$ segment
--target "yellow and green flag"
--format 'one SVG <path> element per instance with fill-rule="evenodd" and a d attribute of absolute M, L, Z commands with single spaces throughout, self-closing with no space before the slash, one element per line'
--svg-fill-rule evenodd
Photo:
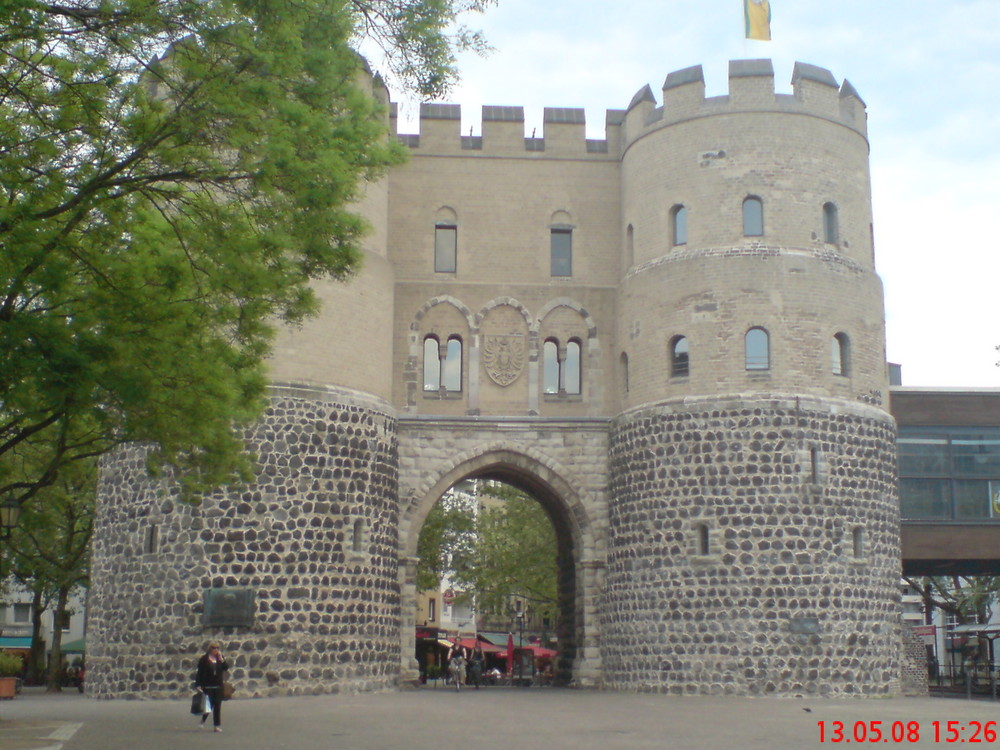
<path fill-rule="evenodd" d="M 747 39 L 762 40 L 771 40 L 770 26 L 771 14 L 769 0 L 744 0 L 745 24 L 745 34 Z"/>

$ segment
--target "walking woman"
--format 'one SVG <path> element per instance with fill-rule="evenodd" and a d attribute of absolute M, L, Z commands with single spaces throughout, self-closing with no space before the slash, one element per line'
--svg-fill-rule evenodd
<path fill-rule="evenodd" d="M 211 642 L 205 654 L 198 661 L 196 680 L 196 688 L 206 696 L 208 703 L 204 704 L 200 727 L 205 726 L 209 712 L 213 715 L 214 732 L 221 732 L 221 715 L 222 689 L 225 672 L 230 668 L 221 653 L 218 643 Z"/>

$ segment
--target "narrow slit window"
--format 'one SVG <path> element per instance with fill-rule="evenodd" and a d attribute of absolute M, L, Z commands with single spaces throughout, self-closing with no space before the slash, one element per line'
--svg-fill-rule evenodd
<path fill-rule="evenodd" d="M 677 336 L 672 340 L 671 349 L 671 366 L 670 373 L 672 377 L 687 377 L 690 372 L 689 344 L 687 338 L 683 336 Z"/>
<path fill-rule="evenodd" d="M 749 371 L 764 371 L 770 369 L 769 352 L 769 334 L 762 328 L 752 328 L 745 334 L 745 368 Z"/>
<path fill-rule="evenodd" d="M 159 539 L 158 524 L 151 524 L 147 529 L 144 548 L 144 552 L 147 554 L 154 554 L 158 551 Z"/>
<path fill-rule="evenodd" d="M 621 375 L 623 392 L 627 395 L 630 387 L 629 382 L 629 361 L 627 353 L 622 352 L 620 356 L 620 371 Z"/>
<path fill-rule="evenodd" d="M 559 391 L 559 376 L 558 343 L 556 340 L 550 339 L 544 342 L 543 347 L 543 388 L 545 394 L 557 394 Z"/>
<path fill-rule="evenodd" d="M 353 525 L 352 542 L 352 552 L 362 552 L 365 544 L 365 522 L 361 519 L 356 519 Z"/>
<path fill-rule="evenodd" d="M 567 345 L 566 354 L 566 358 L 563 364 L 562 370 L 565 392 L 570 395 L 579 395 L 581 392 L 581 346 L 579 341 L 575 340 L 571 340 Z"/>
<path fill-rule="evenodd" d="M 707 524 L 698 524 L 696 528 L 697 538 L 697 547 L 699 555 L 705 555 L 710 554 L 710 541 L 709 528 Z"/>
<path fill-rule="evenodd" d="M 458 336 L 453 336 L 448 339 L 445 359 L 442 365 L 442 380 L 445 390 L 452 392 L 460 392 L 462 388 L 462 341 Z"/>
<path fill-rule="evenodd" d="M 687 243 L 687 208 L 682 205 L 675 205 L 671 211 L 671 236 L 673 246 L 682 245 Z"/>
<path fill-rule="evenodd" d="M 745 199 L 743 203 L 743 232 L 744 236 L 761 236 L 764 234 L 763 223 L 763 207 L 761 199 L 754 196 Z"/>
<path fill-rule="evenodd" d="M 848 375 L 849 367 L 849 339 L 846 333 L 838 332 L 832 339 L 831 343 L 832 365 L 832 370 L 833 374 L 843 376 Z"/>
<path fill-rule="evenodd" d="M 839 233 L 838 210 L 836 205 L 831 202 L 828 202 L 823 205 L 823 230 L 824 242 L 830 244 L 836 244 L 839 240 Z"/>
<path fill-rule="evenodd" d="M 852 553 L 855 558 L 864 558 L 866 555 L 866 546 L 865 531 L 863 527 L 855 527 L 852 532 Z"/>
<path fill-rule="evenodd" d="M 424 356 L 423 369 L 423 387 L 424 391 L 438 391 L 441 385 L 440 378 L 441 369 L 440 352 L 440 343 L 436 337 L 432 336 L 428 336 L 424 340 L 423 352 Z"/>

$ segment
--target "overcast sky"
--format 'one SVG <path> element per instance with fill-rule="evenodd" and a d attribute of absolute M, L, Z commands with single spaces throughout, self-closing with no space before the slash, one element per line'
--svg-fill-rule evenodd
<path fill-rule="evenodd" d="M 827 68 L 839 82 L 848 79 L 868 104 L 877 267 L 885 286 L 889 360 L 902 365 L 905 386 L 1000 387 L 999 353 L 993 348 L 1000 343 L 1000 26 L 1000 0 L 772 0 L 771 42 L 747 41 L 743 35 L 742 0 L 499 0 L 499 5 L 466 24 L 482 30 L 495 50 L 485 61 L 472 55 L 461 57 L 462 82 L 447 100 L 463 105 L 463 133 L 480 132 L 481 105 L 523 105 L 527 133 L 542 132 L 542 107 L 584 107 L 589 138 L 604 138 L 605 109 L 625 109 L 635 92 L 648 83 L 658 98 L 667 73 L 700 63 L 705 70 L 706 96 L 726 95 L 729 59 L 772 58 L 778 93 L 791 93 L 791 71 L 796 60 Z M 400 131 L 417 132 L 416 105 L 395 93 L 405 122 Z"/>

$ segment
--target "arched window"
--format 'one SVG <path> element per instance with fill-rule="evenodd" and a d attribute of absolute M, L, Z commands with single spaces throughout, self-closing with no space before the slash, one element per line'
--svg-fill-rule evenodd
<path fill-rule="evenodd" d="M 745 366 L 746 370 L 760 371 L 769 369 L 769 335 L 765 329 L 756 327 L 748 330 L 745 336 Z"/>
<path fill-rule="evenodd" d="M 545 394 L 556 394 L 579 395 L 581 391 L 581 345 L 578 339 L 571 339 L 567 344 L 563 355 L 564 359 L 560 359 L 560 347 L 557 339 L 551 338 L 544 341 L 542 354 L 543 366 L 543 390 Z"/>
<path fill-rule="evenodd" d="M 838 208 L 832 202 L 828 202 L 823 205 L 823 235 L 825 243 L 834 244 L 838 243 L 839 239 Z"/>
<path fill-rule="evenodd" d="M 832 339 L 831 343 L 832 363 L 832 374 L 844 376 L 849 375 L 849 340 L 848 335 L 842 332 L 838 332 Z"/>
<path fill-rule="evenodd" d="M 675 205 L 671 210 L 671 238 L 673 246 L 687 244 L 687 208 L 682 205 Z"/>
<path fill-rule="evenodd" d="M 423 387 L 424 391 L 438 391 L 441 385 L 440 374 L 441 369 L 440 354 L 440 343 L 436 336 L 428 336 L 424 339 L 423 352 L 424 359 L 423 366 Z"/>
<path fill-rule="evenodd" d="M 458 392 L 462 391 L 462 339 L 457 336 L 450 336 L 447 343 L 446 357 L 442 365 L 441 381 L 447 391 Z"/>
<path fill-rule="evenodd" d="M 671 340 L 670 363 L 670 373 L 671 377 L 685 377 L 689 375 L 689 346 L 687 338 L 683 336 L 676 336 Z"/>
<path fill-rule="evenodd" d="M 634 266 L 634 229 L 631 224 L 627 226 L 626 237 L 626 258 L 628 267 Z"/>
<path fill-rule="evenodd" d="M 441 358 L 441 346 L 437 336 L 429 335 L 424 339 L 423 386 L 425 392 L 437 392 L 443 387 L 448 392 L 460 392 L 462 380 L 462 339 L 458 336 L 449 337 L 445 349 L 445 358 Z"/>
<path fill-rule="evenodd" d="M 578 340 L 573 339 L 568 342 L 566 350 L 566 358 L 562 370 L 564 386 L 565 392 L 570 395 L 579 395 L 581 392 L 581 346 Z"/>
<path fill-rule="evenodd" d="M 544 342 L 543 347 L 543 388 L 545 394 L 557 394 L 559 391 L 559 372 L 558 349 L 558 342 L 552 338 Z"/>
<path fill-rule="evenodd" d="M 744 200 L 742 209 L 743 219 L 743 232 L 744 236 L 761 236 L 764 234 L 763 223 L 763 207 L 761 199 L 755 196 L 750 196 Z"/>

